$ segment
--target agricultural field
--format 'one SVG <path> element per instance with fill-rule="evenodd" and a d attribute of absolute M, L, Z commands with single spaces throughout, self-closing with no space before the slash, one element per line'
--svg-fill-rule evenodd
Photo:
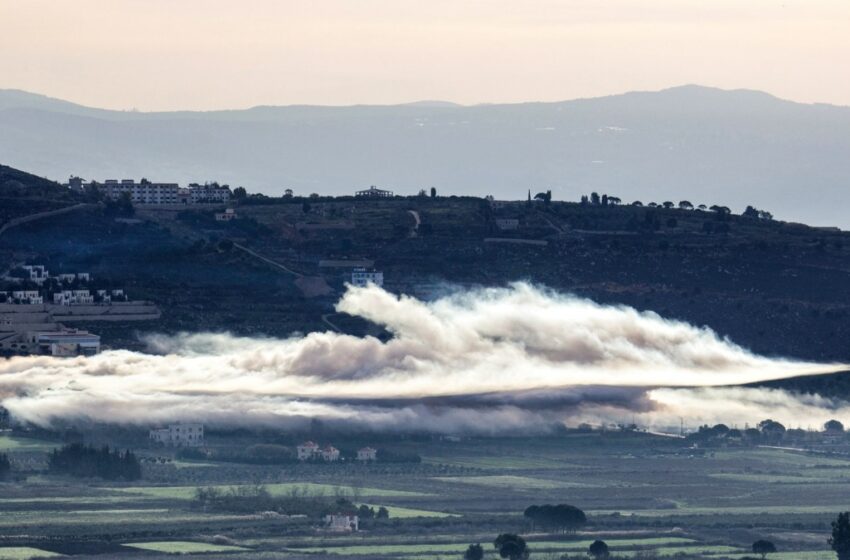
<path fill-rule="evenodd" d="M 569 432 L 556 436 L 537 438 L 474 438 L 457 441 L 400 438 L 389 443 L 396 452 L 418 453 L 421 463 L 375 464 L 244 465 L 213 460 L 144 464 L 143 480 L 128 483 L 73 479 L 18 469 L 14 480 L 0 483 L 0 559 L 23 559 L 56 556 L 83 558 L 170 558 L 174 555 L 241 560 L 269 558 L 306 559 L 460 559 L 470 543 L 482 543 L 488 559 L 498 557 L 491 542 L 499 532 L 519 532 L 528 542 L 533 559 L 585 558 L 588 545 L 596 539 L 605 540 L 616 558 L 743 559 L 756 539 L 768 539 L 778 546 L 771 559 L 824 560 L 836 557 L 826 544 L 830 522 L 838 512 L 850 509 L 850 487 L 842 482 L 850 471 L 850 460 L 837 453 L 827 457 L 786 449 L 740 448 L 694 451 L 678 439 L 638 433 Z M 198 487 L 237 492 L 261 486 L 270 496 L 338 500 L 388 511 L 388 519 L 362 520 L 360 532 L 328 533 L 317 518 L 260 511 L 219 511 L 200 506 L 196 496 Z M 522 513 L 529 505 L 568 503 L 585 510 L 589 523 L 574 533 L 550 533 L 532 526 Z M 0 437 L 0 443 L 15 465 L 30 465 L 33 454 L 46 453 L 55 442 L 16 436 Z M 228 436 L 210 437 L 219 446 L 227 445 Z"/>

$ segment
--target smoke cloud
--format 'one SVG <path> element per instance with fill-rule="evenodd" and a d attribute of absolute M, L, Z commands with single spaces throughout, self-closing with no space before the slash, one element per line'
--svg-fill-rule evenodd
<path fill-rule="evenodd" d="M 376 287 L 349 288 L 337 305 L 338 311 L 360 316 L 384 327 L 394 336 L 389 340 L 325 332 L 283 339 L 247 338 L 211 333 L 149 337 L 149 352 L 109 351 L 88 358 L 16 357 L 0 362 L 0 402 L 19 420 L 42 426 L 81 421 L 146 425 L 176 420 L 199 421 L 214 425 L 300 427 L 317 418 L 343 430 L 422 430 L 443 433 L 479 433 L 545 430 L 558 423 L 603 422 L 637 419 L 650 426 L 677 426 L 681 417 L 690 422 L 755 422 L 768 416 L 794 424 L 804 421 L 819 423 L 829 417 L 850 417 L 848 405 L 819 397 L 798 397 L 782 391 L 721 387 L 840 369 L 839 364 L 817 364 L 757 356 L 710 331 L 625 307 L 604 306 L 518 282 L 507 288 L 459 291 L 431 302 L 391 294 Z"/>

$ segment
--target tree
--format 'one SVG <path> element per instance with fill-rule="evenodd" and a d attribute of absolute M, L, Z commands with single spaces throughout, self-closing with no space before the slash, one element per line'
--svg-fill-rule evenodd
<path fill-rule="evenodd" d="M 635 200 L 632 204 L 632 206 L 641 207 L 643 206 L 643 203 L 641 201 L 637 200 Z"/>
<path fill-rule="evenodd" d="M 595 540 L 589 547 L 588 551 L 588 555 L 592 556 L 594 559 L 599 560 L 607 559 L 610 555 L 608 546 L 605 542 L 600 540 Z"/>
<path fill-rule="evenodd" d="M 844 512 L 839 514 L 836 520 L 832 522 L 832 534 L 828 541 L 828 543 L 836 553 L 839 560 L 850 560 L 850 512 Z"/>
<path fill-rule="evenodd" d="M 234 189 L 233 194 L 234 199 L 239 200 L 245 199 L 247 196 L 247 192 L 245 188 L 240 186 Z"/>
<path fill-rule="evenodd" d="M 844 433 L 844 425 L 838 420 L 833 419 L 828 421 L 824 425 L 824 431 L 828 433 Z"/>
<path fill-rule="evenodd" d="M 464 554 L 464 560 L 483 560 L 484 554 L 483 547 L 479 544 L 470 544 L 465 553 Z"/>
<path fill-rule="evenodd" d="M 681 200 L 678 205 L 680 209 L 686 210 L 690 210 L 693 209 L 693 204 L 689 201 L 685 200 Z"/>
<path fill-rule="evenodd" d="M 599 205 L 600 203 L 600 197 L 598 193 L 594 192 L 592 192 L 590 196 L 590 198 L 591 204 L 595 205 Z"/>
<path fill-rule="evenodd" d="M 553 505 L 530 506 L 524 511 L 524 516 L 532 521 L 533 525 L 550 529 L 566 531 L 574 531 L 586 523 L 586 516 L 583 511 L 574 506 L 565 504 Z"/>
<path fill-rule="evenodd" d="M 663 207 L 666 209 L 670 209 L 674 207 L 674 205 L 672 201 L 667 201 L 663 202 Z"/>
<path fill-rule="evenodd" d="M 770 541 L 764 540 L 756 540 L 752 545 L 752 549 L 753 553 L 758 554 L 763 558 L 769 553 L 776 552 L 776 548 L 774 544 Z"/>
<path fill-rule="evenodd" d="M 432 198 L 436 198 L 437 194 L 437 191 L 435 187 L 431 187 L 430 192 L 430 197 Z"/>
<path fill-rule="evenodd" d="M 743 217 L 753 218 L 757 218 L 759 217 L 759 213 L 757 209 L 755 207 L 748 205 L 742 214 Z"/>
<path fill-rule="evenodd" d="M 761 421 L 758 425 L 758 427 L 762 434 L 768 438 L 781 439 L 786 430 L 785 426 L 778 422 L 774 421 L 771 419 Z"/>
<path fill-rule="evenodd" d="M 380 506 L 375 516 L 376 519 L 389 519 L 389 513 L 386 507 Z"/>
<path fill-rule="evenodd" d="M 6 454 L 0 454 L 0 480 L 7 478 L 11 470 L 11 464 L 9 459 Z"/>
<path fill-rule="evenodd" d="M 529 551 L 525 540 L 521 537 L 515 534 L 506 534 L 499 534 L 494 542 L 494 546 L 498 551 L 501 558 L 506 558 L 510 560 L 526 560 L 529 556 Z"/>

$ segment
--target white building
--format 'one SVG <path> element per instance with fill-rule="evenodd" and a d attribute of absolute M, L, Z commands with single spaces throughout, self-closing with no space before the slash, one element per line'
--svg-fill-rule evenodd
<path fill-rule="evenodd" d="M 297 446 L 297 458 L 301 461 L 310 460 L 317 456 L 319 453 L 320 448 L 319 445 L 311 441 L 307 441 Z"/>
<path fill-rule="evenodd" d="M 36 350 L 40 353 L 60 357 L 66 357 L 80 355 L 94 355 L 100 351 L 100 337 L 83 330 L 66 329 L 58 331 L 44 331 L 28 333 L 29 342 L 34 345 Z"/>
<path fill-rule="evenodd" d="M 94 297 L 87 288 L 82 290 L 64 290 L 53 294 L 54 304 L 61 305 L 71 305 L 94 304 Z"/>
<path fill-rule="evenodd" d="M 307 441 L 296 447 L 298 460 L 303 461 L 319 459 L 328 462 L 334 462 L 339 460 L 340 456 L 340 451 L 331 445 L 328 445 L 322 448 L 317 444 L 311 441 Z"/>
<path fill-rule="evenodd" d="M 337 513 L 337 514 L 325 515 L 325 523 L 327 530 L 339 532 L 354 532 L 359 530 L 359 519 L 357 515 Z"/>
<path fill-rule="evenodd" d="M 204 441 L 204 429 L 202 424 L 198 423 L 189 423 L 187 424 L 172 424 L 165 428 L 155 429 L 151 430 L 149 434 L 150 441 L 168 446 L 181 447 L 195 447 L 202 446 Z"/>
<path fill-rule="evenodd" d="M 322 449 L 321 454 L 322 459 L 327 462 L 334 462 L 339 460 L 340 456 L 340 451 L 331 445 L 327 445 L 326 447 Z"/>
<path fill-rule="evenodd" d="M 383 273 L 379 271 L 368 271 L 364 268 L 356 268 L 352 270 L 351 279 L 351 284 L 356 287 L 364 287 L 371 283 L 379 287 L 383 287 L 384 281 Z"/>
<path fill-rule="evenodd" d="M 61 283 L 72 283 L 76 278 L 76 274 L 70 273 L 57 274 L 55 278 Z"/>
<path fill-rule="evenodd" d="M 21 304 L 38 305 L 43 303 L 43 298 L 37 290 L 18 290 L 16 291 L 12 291 L 12 298 L 14 302 Z"/>
<path fill-rule="evenodd" d="M 136 204 L 178 204 L 178 183 L 155 183 L 142 179 L 139 183 L 131 179 L 118 180 L 110 179 L 105 181 L 103 185 L 106 196 L 113 200 L 119 200 L 126 192 L 129 196 L 131 201 Z"/>
<path fill-rule="evenodd" d="M 357 460 L 365 462 L 377 460 L 377 450 L 373 448 L 369 447 L 365 447 L 358 450 L 357 455 Z"/>
<path fill-rule="evenodd" d="M 29 273 L 29 280 L 30 280 L 40 285 L 50 276 L 44 265 L 26 265 L 21 267 Z"/>
<path fill-rule="evenodd" d="M 202 185 L 195 184 L 189 185 L 189 201 L 194 204 L 201 203 L 225 203 L 229 201 L 232 194 L 229 187 L 225 186 L 220 186 L 214 183 Z"/>
<path fill-rule="evenodd" d="M 215 213 L 215 220 L 217 221 L 224 222 L 228 222 L 235 219 L 238 217 L 234 209 L 228 208 L 225 212 L 221 213 Z"/>

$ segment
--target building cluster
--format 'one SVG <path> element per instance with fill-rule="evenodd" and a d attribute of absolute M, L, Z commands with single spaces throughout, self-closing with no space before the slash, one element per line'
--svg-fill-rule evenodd
<path fill-rule="evenodd" d="M 51 276 L 45 265 L 24 265 L 20 267 L 25 273 L 24 280 L 28 280 L 38 285 L 43 285 L 47 280 L 52 279 L 56 280 L 59 284 L 69 284 L 77 281 L 86 282 L 91 281 L 91 276 L 88 272 L 70 273 L 63 273 Z"/>
<path fill-rule="evenodd" d="M 204 445 L 204 428 L 202 424 L 198 423 L 179 423 L 177 424 L 171 424 L 164 428 L 159 428 L 150 430 L 149 435 L 149 439 L 154 443 L 163 445 L 169 447 L 198 447 Z"/>
<path fill-rule="evenodd" d="M 115 301 L 127 301 L 126 296 L 123 289 L 97 289 L 93 291 L 89 289 L 80 287 L 80 284 L 91 282 L 93 277 L 87 272 L 51 274 L 44 265 L 25 265 L 20 268 L 24 275 L 7 277 L 8 280 L 24 283 L 28 281 L 37 285 L 40 289 L 23 289 L 7 291 L 0 291 L 0 303 L 16 305 L 41 305 L 45 303 L 45 299 L 53 304 L 66 306 L 79 305 L 109 304 Z"/>
<path fill-rule="evenodd" d="M 57 357 L 66 357 L 80 355 L 94 355 L 100 351 L 100 337 L 85 330 L 67 328 L 60 324 L 53 322 L 52 316 L 46 312 L 22 313 L 3 313 L 0 306 L 0 353 L 9 354 L 26 354 L 49 355 Z"/>
<path fill-rule="evenodd" d="M 365 287 L 371 284 L 373 284 L 379 287 L 383 287 L 384 283 L 383 271 L 368 270 L 365 268 L 356 268 L 352 270 L 351 277 L 351 284 L 356 287 Z"/>
<path fill-rule="evenodd" d="M 323 447 L 312 441 L 307 441 L 297 446 L 297 457 L 299 461 L 314 461 L 335 462 L 340 459 L 340 451 L 336 448 L 329 444 Z M 377 450 L 370 447 L 365 447 L 358 450 L 357 455 L 357 460 L 362 462 L 377 461 Z"/>
<path fill-rule="evenodd" d="M 299 461 L 321 460 L 327 462 L 334 462 L 339 460 L 340 456 L 339 450 L 329 444 L 322 448 L 317 444 L 311 441 L 307 441 L 297 447 L 297 457 Z"/>
<path fill-rule="evenodd" d="M 75 305 L 89 305 L 97 303 L 109 304 L 113 301 L 125 301 L 126 297 L 122 289 L 107 290 L 101 289 L 95 290 L 93 294 L 89 289 L 80 289 L 76 290 L 64 290 L 53 293 L 53 303 L 57 305 L 64 305 L 68 306 Z"/>
<path fill-rule="evenodd" d="M 215 183 L 198 184 L 194 183 L 190 184 L 186 187 L 180 187 L 178 183 L 153 182 L 146 179 L 142 179 L 138 181 L 131 179 L 108 179 L 101 183 L 94 181 L 86 184 L 80 177 L 72 177 L 67 186 L 73 190 L 82 191 L 88 186 L 98 189 L 109 199 L 118 200 L 125 196 L 129 197 L 130 201 L 135 204 L 175 205 L 182 204 L 225 203 L 230 200 L 232 193 L 229 186 Z"/>

